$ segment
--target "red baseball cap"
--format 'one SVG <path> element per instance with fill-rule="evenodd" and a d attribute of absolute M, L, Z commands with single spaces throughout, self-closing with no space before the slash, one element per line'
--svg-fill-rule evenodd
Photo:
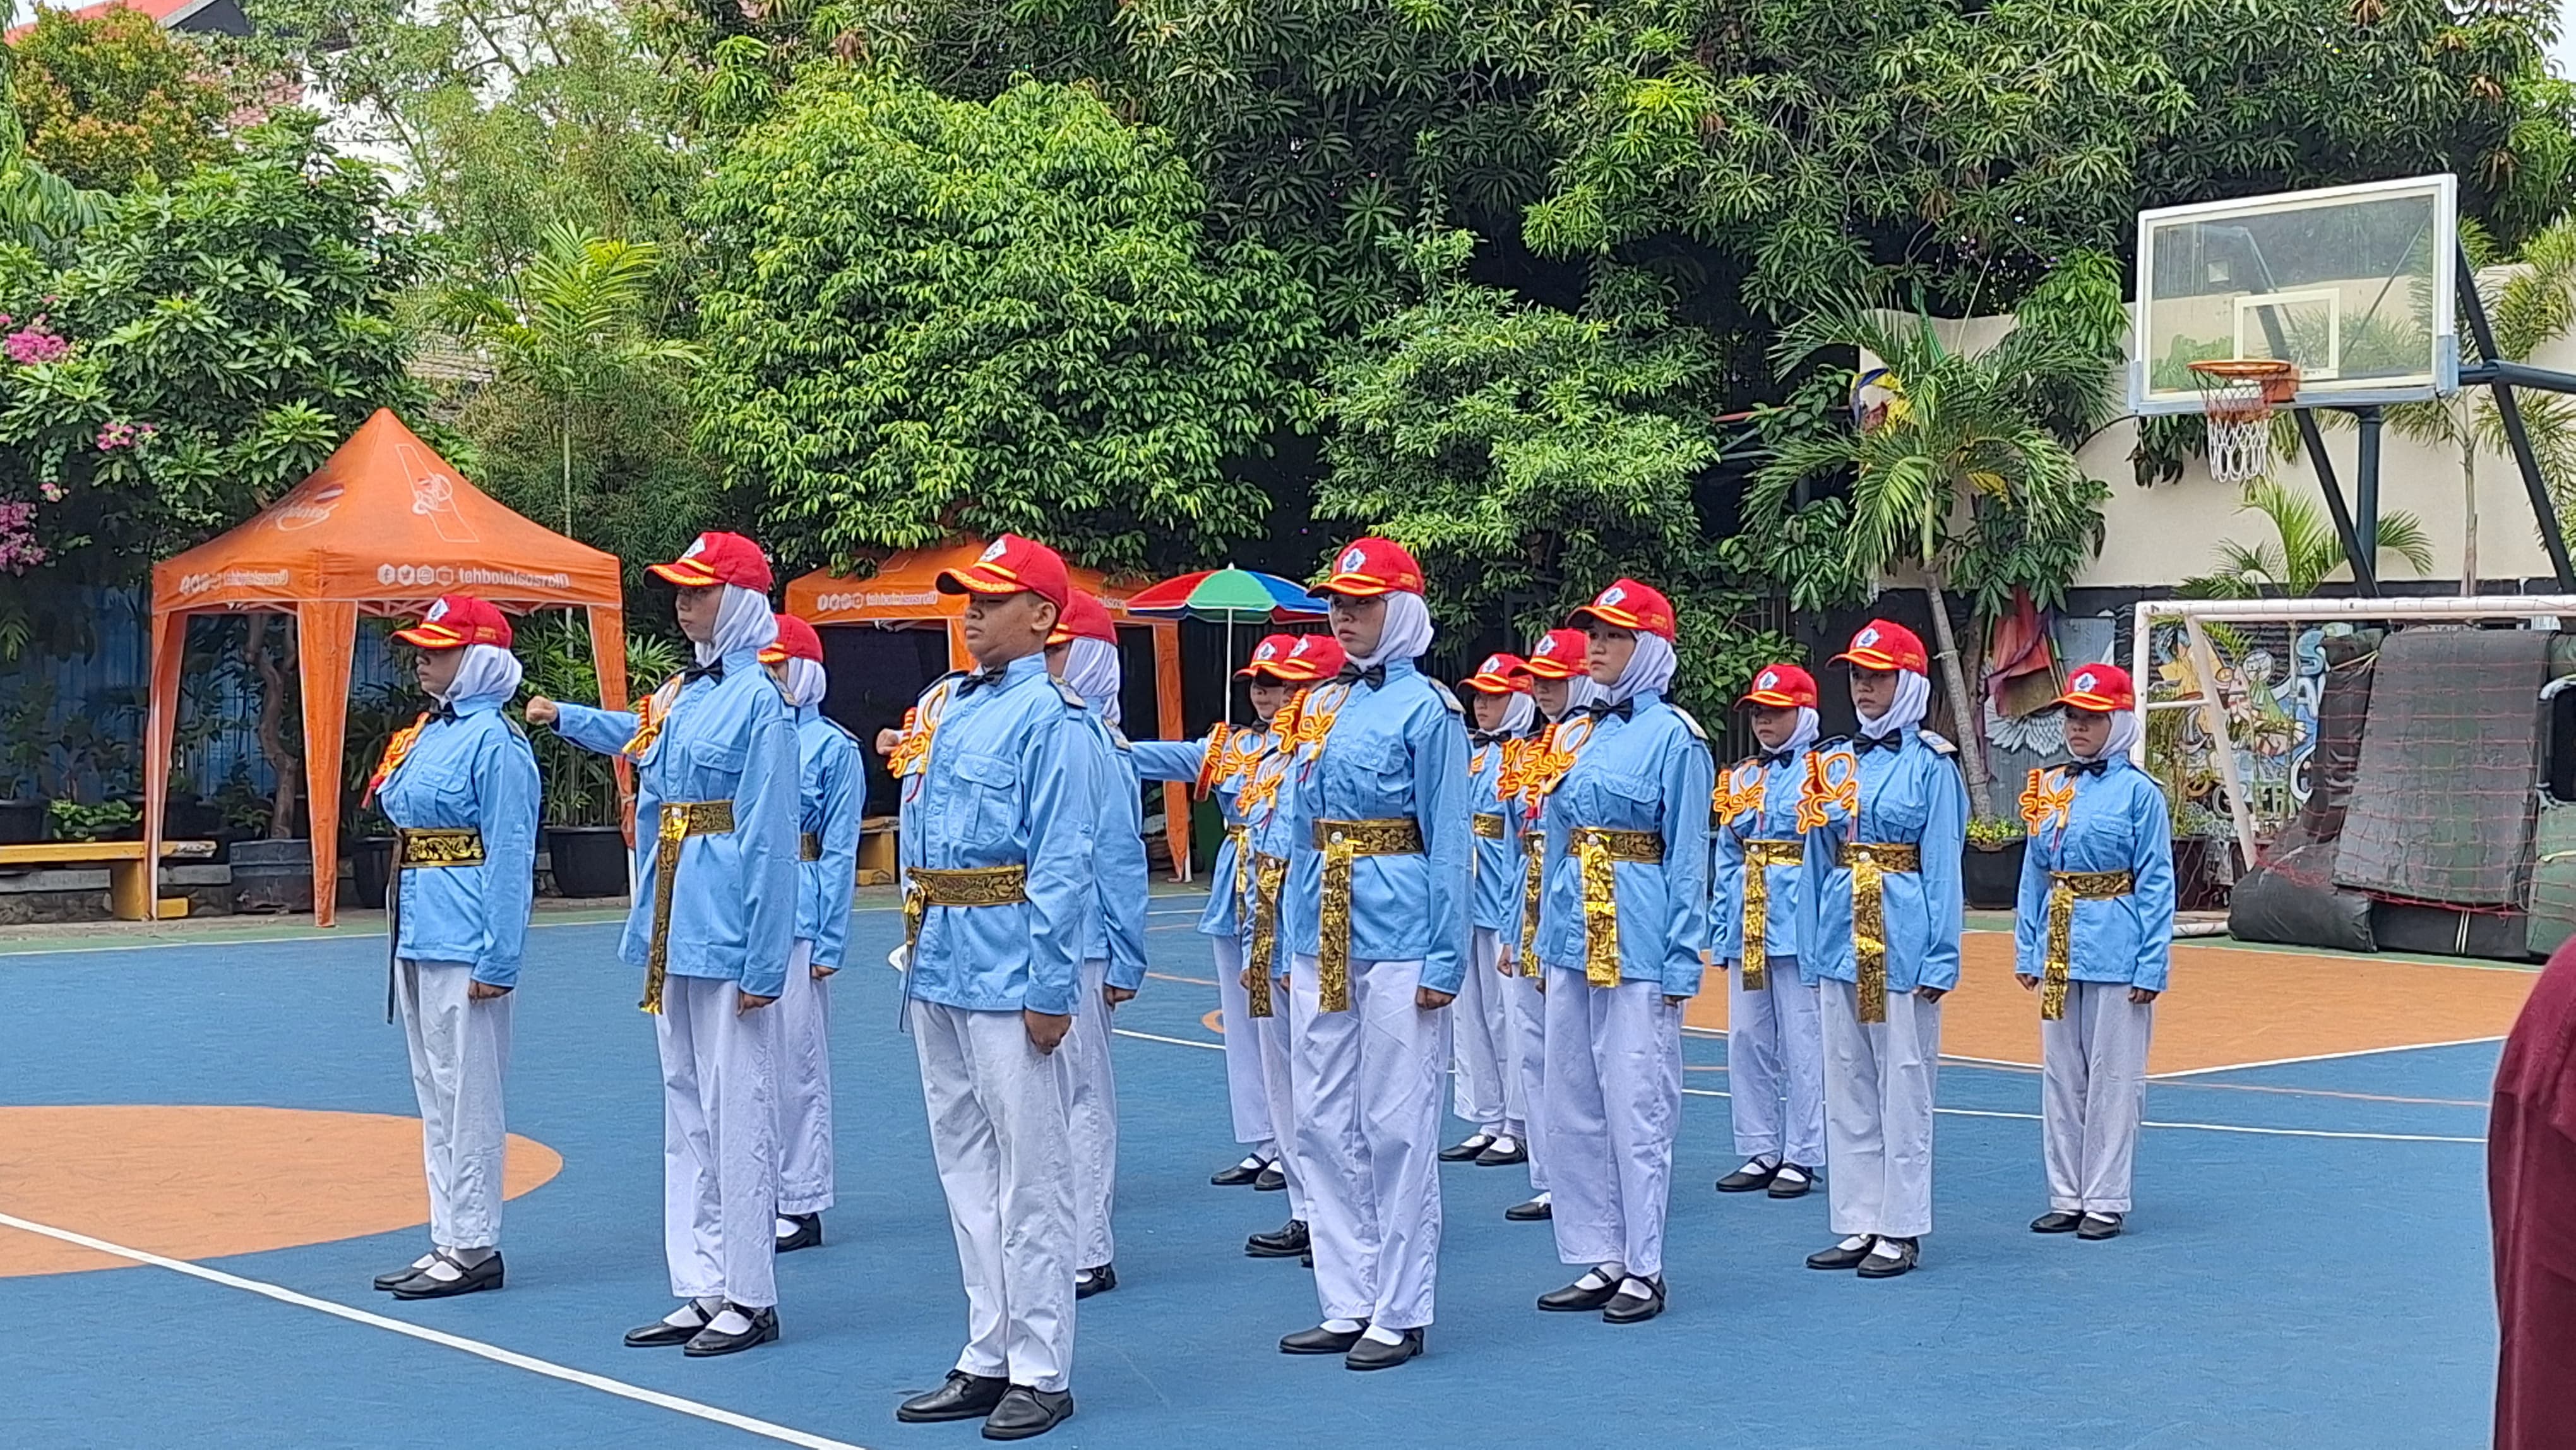
<path fill-rule="evenodd" d="M 2129 672 L 2115 665 L 2102 663 L 2079 666 L 2073 673 L 2066 690 L 2054 703 L 2068 708 L 2098 713 L 2133 710 L 2136 704 L 2134 684 Z"/>
<path fill-rule="evenodd" d="M 1074 591 L 1061 611 L 1058 623 L 1047 642 L 1049 646 L 1069 643 L 1076 638 L 1087 638 L 1117 645 L 1116 623 L 1100 598 L 1086 592 Z"/>
<path fill-rule="evenodd" d="M 1528 665 L 1519 655 L 1505 652 L 1489 655 L 1477 671 L 1465 683 L 1471 688 L 1485 694 L 1503 694 L 1524 691 L 1530 688 L 1526 676 Z"/>
<path fill-rule="evenodd" d="M 1265 636 L 1256 644 L 1245 666 L 1235 672 L 1238 678 L 1253 678 L 1265 676 L 1284 681 L 1290 678 L 1281 671 L 1299 642 L 1299 636 L 1278 633 Z"/>
<path fill-rule="evenodd" d="M 1294 647 L 1278 664 L 1277 670 L 1284 678 L 1301 683 L 1329 678 L 1340 673 L 1347 661 L 1346 651 L 1331 634 L 1309 634 L 1297 637 Z"/>
<path fill-rule="evenodd" d="M 1573 610 L 1568 617 L 1569 621 L 1587 617 L 1596 618 L 1617 628 L 1653 634 L 1671 643 L 1676 637 L 1676 622 L 1672 604 L 1662 592 L 1633 579 L 1621 578 L 1606 588 L 1590 603 Z"/>
<path fill-rule="evenodd" d="M 1000 596 L 1024 592 L 1035 594 L 1057 606 L 1061 614 L 1069 610 L 1072 591 L 1068 569 L 1060 554 L 1050 547 L 1015 534 L 1005 534 L 988 545 L 975 562 L 940 572 L 936 585 L 942 593 Z"/>
<path fill-rule="evenodd" d="M 739 534 L 715 531 L 703 533 L 673 562 L 648 565 L 648 572 L 682 587 L 706 587 L 725 583 L 765 593 L 773 587 L 774 578 L 769 560 L 757 543 Z"/>
<path fill-rule="evenodd" d="M 776 641 L 759 652 L 758 658 L 763 664 L 776 663 L 792 658 L 801 658 L 821 663 L 824 658 L 822 643 L 816 628 L 800 617 L 780 612 L 774 616 L 778 633 Z"/>
<path fill-rule="evenodd" d="M 1341 550 L 1329 572 L 1309 587 L 1320 593 L 1367 597 L 1394 592 L 1422 593 L 1425 581 L 1419 565 L 1407 550 L 1390 540 L 1373 536 L 1357 540 Z"/>
<path fill-rule="evenodd" d="M 1587 636 L 1579 629 L 1561 628 L 1547 633 L 1519 667 L 1522 672 L 1539 678 L 1570 679 L 1585 673 L 1589 645 Z"/>
<path fill-rule="evenodd" d="M 393 632 L 396 639 L 426 650 L 446 650 L 477 644 L 493 644 L 509 649 L 514 635 L 506 616 L 494 605 L 468 595 L 444 595 L 435 600 L 418 625 Z"/>
<path fill-rule="evenodd" d="M 1774 708 L 1814 708 L 1818 703 L 1819 693 L 1811 673 L 1796 664 L 1775 663 L 1762 667 L 1739 702 Z"/>
<path fill-rule="evenodd" d="M 1918 636 L 1904 626 L 1880 619 L 1871 621 L 1855 634 L 1848 649 L 1834 658 L 1838 662 L 1847 662 L 1864 669 L 1879 671 L 1903 670 L 1928 674 L 1928 655 Z"/>

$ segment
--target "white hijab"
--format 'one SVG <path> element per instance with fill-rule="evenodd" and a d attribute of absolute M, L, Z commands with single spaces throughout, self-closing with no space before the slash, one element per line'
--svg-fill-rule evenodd
<path fill-rule="evenodd" d="M 1123 684 L 1123 669 L 1118 649 L 1106 641 L 1079 636 L 1070 642 L 1063 680 L 1112 726 L 1121 724 L 1120 696 Z"/>
<path fill-rule="evenodd" d="M 1793 752 L 1804 750 L 1815 743 L 1820 733 L 1820 723 L 1818 713 L 1813 707 L 1797 707 L 1798 721 L 1790 737 L 1781 748 Z"/>
<path fill-rule="evenodd" d="M 1864 716 L 1859 717 L 1860 733 L 1874 739 L 1881 739 L 1899 730 L 1919 726 L 1928 709 L 1930 686 L 1927 676 L 1918 671 L 1905 670 L 1897 672 L 1899 682 L 1894 702 L 1886 713 L 1874 719 Z"/>
<path fill-rule="evenodd" d="M 800 657 L 792 657 L 783 662 L 786 679 L 786 694 L 790 705 L 797 708 L 819 707 L 827 691 L 828 677 L 825 668 L 820 662 Z"/>
<path fill-rule="evenodd" d="M 1667 691 L 1677 669 L 1677 656 L 1672 643 L 1655 634 L 1640 632 L 1636 634 L 1636 648 L 1617 682 L 1609 689 L 1607 697 L 1612 705 L 1623 702 L 1642 692 L 1651 692 L 1660 696 Z"/>
<path fill-rule="evenodd" d="M 774 642 L 778 634 L 774 614 L 765 594 L 741 586 L 726 584 L 712 641 L 693 644 L 695 658 L 699 665 L 759 650 Z"/>
<path fill-rule="evenodd" d="M 507 648 L 493 644 L 472 644 L 465 647 L 457 675 L 439 701 L 454 711 L 503 704 L 515 695 L 522 681 L 523 666 Z"/>
<path fill-rule="evenodd" d="M 2141 731 L 2138 715 L 2132 711 L 2123 710 L 2112 714 L 2110 735 L 2102 752 L 2096 756 L 2076 756 L 2080 760 L 2124 758 L 2128 756 L 2140 737 Z"/>
<path fill-rule="evenodd" d="M 1535 701 L 1527 691 L 1521 691 L 1509 696 L 1499 730 L 1505 735 L 1519 735 L 1527 733 L 1535 721 L 1536 713 Z"/>
<path fill-rule="evenodd" d="M 1421 595 L 1409 592 L 1391 592 L 1384 596 L 1387 601 L 1383 629 L 1374 652 L 1366 656 L 1350 656 L 1348 664 L 1366 670 L 1391 661 L 1417 659 L 1428 651 L 1434 639 L 1434 626 L 1425 601 Z"/>
<path fill-rule="evenodd" d="M 1595 703 L 1609 703 L 1609 692 L 1586 674 L 1578 673 L 1569 680 L 1569 692 L 1565 714 L 1560 719 L 1571 717 L 1575 712 Z"/>

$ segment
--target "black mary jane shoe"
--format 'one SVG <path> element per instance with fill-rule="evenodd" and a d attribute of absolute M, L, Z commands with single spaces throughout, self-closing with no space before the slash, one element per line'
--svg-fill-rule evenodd
<path fill-rule="evenodd" d="M 1912 1238 L 1882 1237 L 1878 1242 L 1896 1245 L 1899 1251 L 1893 1259 L 1874 1252 L 1858 1266 L 1858 1277 L 1866 1279 L 1888 1279 L 1902 1276 L 1917 1267 L 1919 1256 L 1919 1242 Z"/>
<path fill-rule="evenodd" d="M 1425 1353 L 1425 1332 L 1420 1327 L 1399 1332 L 1401 1337 L 1397 1344 L 1390 1345 L 1363 1336 L 1345 1355 L 1345 1368 L 1356 1371 L 1370 1371 L 1396 1367 Z"/>
<path fill-rule="evenodd" d="M 1604 1323 L 1625 1324 L 1644 1322 L 1660 1315 L 1666 1307 L 1666 1291 L 1663 1279 L 1659 1275 L 1644 1281 L 1652 1292 L 1646 1296 L 1635 1296 L 1622 1290 L 1601 1312 Z"/>
<path fill-rule="evenodd" d="M 1271 1192 L 1284 1191 L 1287 1185 L 1284 1170 L 1279 1163 L 1275 1162 L 1264 1166 L 1251 1185 L 1258 1192 Z"/>
<path fill-rule="evenodd" d="M 1818 1175 L 1815 1169 L 1807 1166 L 1784 1164 L 1781 1170 L 1776 1172 L 1768 1188 L 1767 1197 L 1776 1200 L 1789 1200 L 1806 1196 L 1814 1188 Z M 1788 1170 L 1794 1168 L 1798 1176 L 1792 1177 Z"/>
<path fill-rule="evenodd" d="M 821 1214 L 781 1215 L 797 1226 L 793 1233 L 784 1237 L 774 1237 L 774 1251 L 782 1254 L 822 1245 L 824 1241 Z"/>
<path fill-rule="evenodd" d="M 1715 1188 L 1720 1193 L 1741 1193 L 1765 1190 L 1772 1185 L 1778 1171 L 1776 1166 L 1767 1168 L 1758 1166 L 1757 1160 L 1747 1164 L 1716 1181 Z"/>
<path fill-rule="evenodd" d="M 1867 1236 L 1860 1236 L 1863 1241 L 1855 1248 L 1846 1248 L 1839 1244 L 1809 1256 L 1806 1261 L 1807 1268 L 1823 1271 L 1849 1271 L 1857 1268 L 1868 1255 L 1875 1240 Z"/>
<path fill-rule="evenodd" d="M 458 1276 L 451 1280 L 443 1280 L 424 1270 L 393 1287 L 390 1291 L 395 1299 L 405 1301 L 436 1299 L 501 1289 L 506 1281 L 502 1255 L 496 1249 L 489 1257 L 469 1268 L 441 1255 L 445 1262 L 458 1269 Z"/>
<path fill-rule="evenodd" d="M 657 1320 L 627 1332 L 623 1341 L 627 1347 L 644 1348 L 676 1347 L 687 1344 L 704 1329 L 710 1318 L 693 1300 L 683 1306 L 696 1317 L 695 1322 L 683 1325 L 673 1323 L 666 1319 Z"/>
<path fill-rule="evenodd" d="M 1438 1160 L 1442 1162 L 1468 1162 L 1476 1159 L 1495 1141 L 1494 1136 L 1480 1131 L 1461 1142 L 1439 1151 Z"/>
<path fill-rule="evenodd" d="M 372 1282 L 373 1289 L 380 1292 L 390 1292 L 399 1285 L 418 1275 L 438 1256 L 433 1252 L 394 1271 L 375 1276 Z"/>
<path fill-rule="evenodd" d="M 2082 1224 L 2082 1214 L 2075 1212 L 2053 1210 L 2031 1221 L 2029 1225 L 2030 1232 L 2041 1234 L 2063 1234 L 2075 1232 Z"/>
<path fill-rule="evenodd" d="M 1504 1218 L 1514 1222 L 1536 1222 L 1552 1220 L 1552 1202 L 1544 1197 L 1539 1197 L 1511 1206 L 1504 1211 Z"/>
<path fill-rule="evenodd" d="M 981 1432 L 984 1439 L 1002 1441 L 1032 1438 L 1048 1432 L 1074 1414 L 1074 1401 L 1069 1391 L 1048 1392 L 1017 1385 L 1011 1387 L 987 1418 Z"/>
<path fill-rule="evenodd" d="M 1486 1167 L 1510 1166 L 1524 1164 L 1529 1160 L 1525 1142 L 1520 1139 L 1507 1137 L 1498 1139 L 1473 1160 L 1477 1166 Z M 1512 1145 L 1507 1150 L 1502 1146 L 1506 1141 Z"/>
<path fill-rule="evenodd" d="M 779 1320 L 774 1305 L 754 1309 L 729 1303 L 726 1307 L 750 1321 L 742 1332 L 728 1333 L 715 1329 L 713 1320 L 686 1344 L 684 1354 L 689 1357 L 712 1357 L 738 1353 L 780 1338 Z"/>
<path fill-rule="evenodd" d="M 1541 1295 L 1536 1301 L 1536 1307 L 1547 1312 L 1593 1312 L 1605 1309 L 1617 1295 L 1620 1276 L 1611 1275 L 1607 1282 L 1596 1287 L 1587 1287 L 1585 1280 L 1602 1277 L 1596 1268 L 1566 1287 Z"/>
<path fill-rule="evenodd" d="M 961 1370 L 952 1370 L 939 1387 L 901 1402 L 894 1413 L 899 1422 L 911 1423 L 931 1423 L 985 1418 L 997 1408 L 1012 1386 L 1007 1378 L 978 1376 Z"/>
<path fill-rule="evenodd" d="M 1212 1186 L 1227 1187 L 1239 1187 L 1254 1185 L 1266 1166 L 1253 1161 L 1240 1161 L 1213 1175 L 1210 1180 Z"/>
<path fill-rule="evenodd" d="M 1283 1337 L 1278 1343 L 1282 1354 L 1319 1356 L 1348 1354 L 1362 1341 L 1364 1326 L 1348 1332 L 1336 1332 L 1322 1326 L 1299 1331 Z"/>
<path fill-rule="evenodd" d="M 2083 1217 L 2083 1222 L 2076 1232 L 2077 1239 L 2087 1241 L 2100 1241 L 2119 1237 L 2124 1230 L 2124 1216 L 2116 1214 L 2100 1214 L 2088 1212 Z"/>
<path fill-rule="evenodd" d="M 1116 1289 L 1118 1282 L 1113 1264 L 1106 1264 L 1078 1270 L 1075 1281 L 1076 1300 L 1084 1299 Z"/>
<path fill-rule="evenodd" d="M 1311 1249 L 1311 1235 L 1308 1225 L 1303 1221 L 1291 1219 L 1279 1229 L 1250 1235 L 1245 1244 L 1246 1256 L 1258 1258 L 1295 1258 L 1306 1254 Z"/>

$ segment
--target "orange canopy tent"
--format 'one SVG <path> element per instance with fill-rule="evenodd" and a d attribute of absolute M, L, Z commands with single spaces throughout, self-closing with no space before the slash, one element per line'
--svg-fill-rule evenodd
<path fill-rule="evenodd" d="M 616 558 L 545 529 L 492 500 L 464 479 L 388 410 L 378 409 L 318 470 L 259 514 L 227 534 L 154 566 L 151 674 L 145 768 L 147 859 L 159 859 L 187 618 L 193 614 L 245 610 L 292 612 L 298 632 L 304 751 L 317 922 L 328 927 L 335 921 L 340 787 L 348 685 L 358 615 L 416 615 L 443 593 L 472 594 L 514 613 L 543 608 L 586 608 L 603 706 L 622 709 L 626 697 L 620 569 Z"/>
<path fill-rule="evenodd" d="M 973 563 L 985 549 L 984 540 L 966 538 L 932 549 L 898 551 L 886 559 L 872 576 L 861 579 L 815 570 L 788 583 L 784 610 L 820 627 L 866 624 L 882 628 L 940 628 L 946 632 L 951 668 L 973 668 L 961 631 L 965 597 L 940 593 L 936 580 L 942 571 Z M 1112 582 L 1096 571 L 1076 567 L 1070 571 L 1073 588 L 1101 597 L 1120 626 L 1151 628 L 1154 643 L 1159 734 L 1177 739 L 1183 727 L 1178 626 L 1174 620 L 1132 618 L 1123 607 L 1134 586 Z M 1166 820 L 1172 859 L 1177 879 L 1188 879 L 1190 855 L 1188 789 L 1172 783 L 1165 787 Z"/>

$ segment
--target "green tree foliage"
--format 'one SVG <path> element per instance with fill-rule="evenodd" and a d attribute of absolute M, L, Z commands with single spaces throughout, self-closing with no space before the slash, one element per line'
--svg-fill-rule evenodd
<path fill-rule="evenodd" d="M 1668 326 L 1651 280 L 1616 316 L 1584 317 L 1525 303 L 1463 275 L 1475 238 L 1452 230 L 1422 237 L 1413 252 L 1427 300 L 1376 323 L 1329 375 L 1330 475 L 1316 499 L 1317 516 L 1351 520 L 1403 542 L 1423 564 L 1441 611 L 1454 625 L 1505 618 L 1533 636 L 1618 576 L 1639 577 L 1672 593 L 1684 628 L 1682 698 L 1723 710 L 1729 691 L 1785 645 L 1735 628 L 1749 601 L 1707 557 L 1695 490 L 1720 451 L 1707 417 L 1716 364 L 1704 342 Z"/>
<path fill-rule="evenodd" d="M 2217 566 L 2211 573 L 2183 580 L 2179 594 L 2194 598 L 2306 597 L 2348 564 L 2341 546 L 2318 503 L 2274 480 L 2264 479 L 2249 485 L 2237 511 L 2260 514 L 2272 527 L 2273 538 L 2250 544 L 2227 540 L 2219 546 Z M 2420 521 L 2406 512 L 2387 512 L 2379 517 L 2377 535 L 2379 556 L 2397 555 L 2419 572 L 2431 570 L 2435 560 Z"/>
<path fill-rule="evenodd" d="M 1299 383 L 1318 336 L 1308 293 L 1275 255 L 1255 242 L 1213 243 L 1204 234 L 1205 194 L 1165 142 L 1127 127 L 1085 91 L 1030 82 L 981 105 L 952 101 L 905 81 L 851 78 L 800 91 L 777 120 L 747 133 L 709 184 L 698 215 L 707 228 L 700 300 L 708 365 L 699 379 L 700 441 L 740 482 L 766 492 L 781 533 L 846 562 L 864 550 L 931 543 L 954 531 L 1039 533 L 1105 565 L 1213 557 L 1260 524 L 1266 502 L 1235 465 L 1309 408 Z"/>
<path fill-rule="evenodd" d="M 119 7 L 88 18 L 59 10 L 41 10 L 28 30 L 10 45 L 16 64 L 15 90 L 29 154 L 74 184 L 110 191 L 178 181 L 198 167 L 233 154 L 230 136 L 236 114 L 252 113 L 275 90 L 276 75 L 259 66 L 234 66 L 188 37 L 173 34 L 139 11 Z"/>
<path fill-rule="evenodd" d="M 55 248 L 66 238 L 94 224 L 103 213 L 104 195 L 75 185 L 27 154 L 23 121 L 16 103 L 15 52 L 0 44 L 0 240 L 40 248 Z"/>

